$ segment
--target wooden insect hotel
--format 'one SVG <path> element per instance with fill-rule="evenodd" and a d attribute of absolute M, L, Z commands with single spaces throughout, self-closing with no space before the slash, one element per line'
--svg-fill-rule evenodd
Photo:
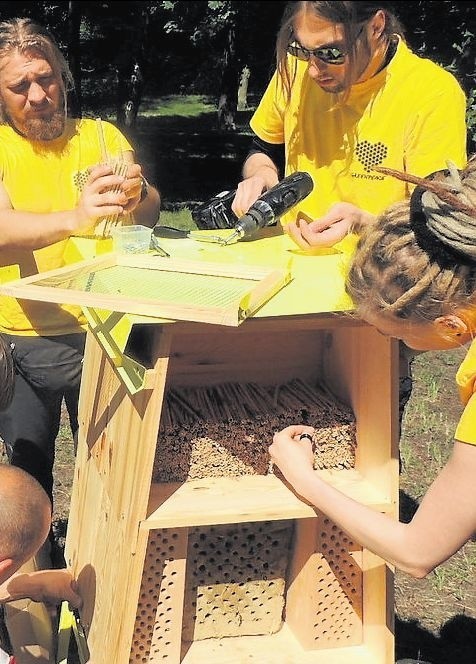
<path fill-rule="evenodd" d="M 130 316 L 91 309 L 80 404 L 80 431 L 66 553 L 85 600 L 81 615 L 93 664 L 386 664 L 394 664 L 392 568 L 348 537 L 340 528 L 293 493 L 270 463 L 267 450 L 274 432 L 294 422 L 315 426 L 315 470 L 341 491 L 381 512 L 397 517 L 398 477 L 397 344 L 353 316 L 342 283 L 343 254 L 305 256 L 294 253 L 291 281 L 239 325 Z M 262 239 L 262 256 L 290 255 L 286 237 Z M 230 248 L 237 264 L 247 259 L 258 264 L 252 244 Z"/>

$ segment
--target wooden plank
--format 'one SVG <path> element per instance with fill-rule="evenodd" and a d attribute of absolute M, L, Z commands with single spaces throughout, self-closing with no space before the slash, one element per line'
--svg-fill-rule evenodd
<path fill-rule="evenodd" d="M 298 376 L 312 383 L 318 382 L 320 373 L 320 358 L 322 354 L 323 333 L 289 328 L 266 334 L 255 328 L 241 335 L 242 325 L 239 329 L 229 328 L 214 329 L 214 333 L 202 327 L 202 334 L 181 335 L 175 328 L 172 343 L 172 354 L 169 365 L 169 385 L 204 385 L 222 382 L 225 375 L 231 382 L 255 382 L 264 385 L 280 385 Z"/>
<path fill-rule="evenodd" d="M 146 512 L 168 358 L 169 338 L 167 327 L 154 329 L 155 358 L 153 390 L 131 395 L 122 385 L 111 363 L 92 334 L 88 332 L 83 379 L 80 397 L 80 431 L 67 541 L 67 558 L 78 581 L 84 604 L 80 614 L 86 630 L 92 660 L 97 664 L 128 662 L 145 552 L 144 546 L 138 548 L 139 524 Z"/>
<path fill-rule="evenodd" d="M 362 567 L 364 574 L 363 610 L 365 618 L 363 626 L 364 636 L 364 642 L 377 660 L 383 664 L 393 664 L 394 660 L 394 571 L 392 567 L 367 549 L 362 549 Z"/>
<path fill-rule="evenodd" d="M 377 659 L 365 645 L 332 649 L 305 651 L 287 626 L 283 625 L 282 629 L 278 633 L 268 636 L 253 636 L 237 638 L 217 639 L 210 639 L 194 642 L 180 664 L 245 664 L 310 664 L 393 664 L 394 658 L 390 660 Z"/>
<path fill-rule="evenodd" d="M 363 326 L 354 330 L 349 337 L 348 331 L 337 327 L 329 334 L 323 359 L 323 373 L 324 381 L 335 395 L 351 406 L 357 421 L 356 467 L 369 482 L 390 501 L 394 503 L 394 513 L 397 514 L 398 485 L 398 341 L 382 335 L 370 326 Z"/>
<path fill-rule="evenodd" d="M 289 334 L 299 332 L 317 330 L 330 330 L 336 327 L 343 328 L 352 328 L 367 327 L 365 322 L 347 313 L 329 312 L 310 314 L 283 315 L 269 318 L 260 318 L 261 312 L 257 312 L 256 316 L 247 319 L 240 329 L 240 336 L 245 337 L 249 334 L 264 333 L 277 333 L 285 331 Z M 174 331 L 176 335 L 186 334 L 192 336 L 204 334 L 204 326 L 200 323 L 181 321 L 167 321 L 174 324 Z M 216 334 L 223 331 L 217 326 L 210 324 L 205 327 L 209 334 Z M 283 293 L 290 291 L 286 288 L 278 297 Z M 145 319 L 138 317 L 137 322 Z"/>
<path fill-rule="evenodd" d="M 288 580 L 289 586 L 286 598 L 286 622 L 305 650 L 312 650 L 357 645 L 362 644 L 362 625 L 363 621 L 361 551 L 340 528 L 322 514 L 318 518 L 301 520 L 296 523 L 292 562 Z"/>
<path fill-rule="evenodd" d="M 204 275 L 226 277 L 241 280 L 250 280 L 259 281 L 275 271 L 289 273 L 291 269 L 291 262 L 286 260 L 287 266 L 280 269 L 259 265 L 247 264 L 245 267 L 232 262 L 228 262 L 224 254 L 223 261 L 198 261 L 176 258 L 163 259 L 159 257 L 144 255 L 113 254 L 116 265 L 154 270 L 187 274 Z"/>
<path fill-rule="evenodd" d="M 180 484 L 152 484 L 147 519 L 143 526 L 149 528 L 179 527 L 197 525 L 202 525 L 296 518 L 307 518 L 315 515 L 315 509 L 304 502 L 296 495 L 275 475 L 262 476 L 249 475 L 235 478 L 209 478 L 201 480 L 193 480 Z M 315 472 L 347 495 L 365 504 L 371 505 L 382 511 L 393 509 L 393 503 L 386 502 L 384 496 L 376 491 L 374 486 L 364 480 L 356 470 L 322 471 Z"/>

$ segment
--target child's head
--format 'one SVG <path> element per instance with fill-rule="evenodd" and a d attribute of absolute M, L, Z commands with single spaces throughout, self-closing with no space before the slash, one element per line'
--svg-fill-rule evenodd
<path fill-rule="evenodd" d="M 36 479 L 20 468 L 0 463 L 0 583 L 3 582 L 37 552 L 48 536 L 51 524 L 51 502 L 46 493 Z"/>
<path fill-rule="evenodd" d="M 419 184 L 410 201 L 397 203 L 382 214 L 375 224 L 364 228 L 348 275 L 346 286 L 360 316 L 387 334 L 401 338 L 413 348 L 424 350 L 456 347 L 472 338 L 476 332 L 476 157 L 460 173 L 451 165 L 449 170 L 428 179 L 422 179 L 381 168 L 377 170 Z"/>

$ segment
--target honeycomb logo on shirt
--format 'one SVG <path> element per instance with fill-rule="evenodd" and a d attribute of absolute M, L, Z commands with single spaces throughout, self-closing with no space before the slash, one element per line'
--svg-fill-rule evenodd
<path fill-rule="evenodd" d="M 381 142 L 373 143 L 365 140 L 356 144 L 356 155 L 359 162 L 363 165 L 366 172 L 371 171 L 373 167 L 380 165 L 383 162 L 387 155 L 388 151 L 387 147 Z"/>
<path fill-rule="evenodd" d="M 82 191 L 89 177 L 90 173 L 89 169 L 85 169 L 84 171 L 79 171 L 74 174 L 73 179 L 74 184 L 77 188 L 79 192 L 83 192 Z"/>

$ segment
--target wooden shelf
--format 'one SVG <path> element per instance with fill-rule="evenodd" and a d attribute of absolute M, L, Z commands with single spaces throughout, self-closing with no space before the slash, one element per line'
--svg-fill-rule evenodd
<path fill-rule="evenodd" d="M 192 526 L 312 517 L 316 514 L 314 508 L 300 500 L 280 479 L 273 475 L 263 476 L 250 476 L 232 478 L 210 478 L 182 483 L 153 484 L 151 488 L 147 519 L 141 526 L 147 529 L 156 529 L 174 527 L 188 527 Z M 339 470 L 315 471 L 345 494 L 382 512 L 388 512 L 394 509 L 388 498 L 381 494 L 355 470 Z"/>
<path fill-rule="evenodd" d="M 180 664 L 225 664 L 242 664 L 246 663 L 265 664 L 381 664 L 383 660 L 380 652 L 374 654 L 364 645 L 305 651 L 298 642 L 286 624 L 282 629 L 274 635 L 264 636 L 252 636 L 235 638 L 211 639 L 200 641 L 194 641 L 182 660 Z"/>

